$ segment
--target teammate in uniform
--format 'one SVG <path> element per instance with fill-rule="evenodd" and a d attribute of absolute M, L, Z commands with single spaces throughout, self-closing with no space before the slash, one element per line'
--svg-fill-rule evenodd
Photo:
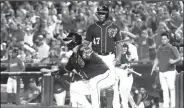
<path fill-rule="evenodd" d="M 154 100 L 155 97 L 148 95 L 146 90 L 144 90 L 146 89 L 142 87 L 141 86 L 140 91 L 137 97 L 137 102 L 136 102 L 138 106 L 137 108 L 156 108 L 156 106 Z"/>
<path fill-rule="evenodd" d="M 118 41 L 122 40 L 121 39 L 120 32 L 120 28 L 113 22 L 109 19 L 109 9 L 108 7 L 103 5 L 97 8 L 97 12 L 99 20 L 100 21 L 96 22 L 88 27 L 86 35 L 86 39 L 85 39 L 90 47 L 92 47 L 92 48 L 107 65 L 110 69 L 112 74 L 110 75 L 114 76 L 114 82 L 115 80 L 115 67 L 113 63 L 114 63 L 115 55 L 115 49 L 119 47 L 115 47 L 118 45 Z M 116 98 L 114 98 L 113 103 L 114 108 L 119 108 L 115 106 L 117 101 Z M 114 89 L 117 89 L 115 86 Z M 108 81 L 107 83 L 109 83 Z"/>
<path fill-rule="evenodd" d="M 70 92 L 72 107 L 77 107 L 77 103 L 82 105 L 82 107 L 87 108 L 100 108 L 100 90 L 107 88 L 108 88 L 114 84 L 113 80 L 114 80 L 108 67 L 103 61 L 97 54 L 93 52 L 91 48 L 87 46 L 81 44 L 82 38 L 80 35 L 76 34 L 74 34 L 75 36 L 80 37 L 81 40 L 77 42 L 73 49 L 73 53 L 69 59 L 69 60 L 65 67 L 66 71 L 71 72 L 75 75 L 73 75 L 73 80 L 74 82 L 70 84 Z M 92 106 L 89 102 L 85 96 L 86 95 L 91 95 L 91 98 Z"/>
<path fill-rule="evenodd" d="M 117 55 L 116 64 L 116 73 L 119 78 L 118 84 L 117 82 L 115 86 L 118 86 L 118 89 L 114 89 L 117 90 L 114 92 L 120 92 L 121 100 L 121 101 L 123 108 L 128 108 L 128 100 L 129 102 L 130 98 L 132 98 L 130 93 L 131 91 L 132 86 L 133 82 L 133 77 L 130 70 L 131 70 L 130 67 L 130 63 L 132 60 L 131 53 L 129 52 L 129 48 L 127 44 L 124 43 L 122 46 L 122 51 Z M 134 101 L 130 101 L 132 108 L 134 108 L 136 106 Z M 119 94 L 115 94 L 114 97 L 115 98 L 119 99 Z M 118 108 L 120 108 L 120 105 L 121 104 L 115 106 L 119 106 Z"/>
<path fill-rule="evenodd" d="M 18 55 L 18 48 L 14 48 L 11 50 L 9 50 L 9 54 L 10 58 L 9 63 L 9 68 L 6 70 L 4 71 L 11 72 L 21 72 L 25 70 L 25 66 L 23 61 L 19 58 L 17 57 Z M 7 90 L 8 96 L 7 94 L 8 103 L 11 104 L 14 102 L 15 102 L 13 97 L 15 97 L 17 90 L 17 76 L 10 76 L 8 77 L 7 86 Z"/>
<path fill-rule="evenodd" d="M 180 55 L 176 47 L 175 47 L 170 44 L 169 43 L 169 37 L 167 33 L 162 33 L 161 36 L 161 40 L 162 44 L 158 47 L 157 52 L 157 56 L 154 62 L 154 64 L 152 68 L 151 74 L 151 76 L 158 65 L 159 71 L 159 75 L 161 87 L 163 91 L 163 102 L 164 100 L 163 107 L 166 108 L 171 108 L 175 108 L 175 80 L 177 72 L 176 69 L 176 62 L 177 64 L 180 60 Z M 169 107 L 169 105 L 169 100 L 171 104 L 171 106 Z M 169 96 L 170 93 L 170 98 Z"/>

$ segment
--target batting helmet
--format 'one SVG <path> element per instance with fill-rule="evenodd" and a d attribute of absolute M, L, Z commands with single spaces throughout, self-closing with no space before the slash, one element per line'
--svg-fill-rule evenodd
<path fill-rule="evenodd" d="M 66 41 L 73 40 L 67 45 L 69 49 L 70 50 L 77 46 L 78 45 L 82 44 L 82 36 L 77 33 L 69 33 L 69 35 L 67 36 L 68 37 L 62 40 Z"/>

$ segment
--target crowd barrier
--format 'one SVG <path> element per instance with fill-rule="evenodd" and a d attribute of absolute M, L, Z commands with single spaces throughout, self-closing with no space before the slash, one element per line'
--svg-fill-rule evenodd
<path fill-rule="evenodd" d="M 184 75 L 184 71 L 180 72 L 178 75 L 177 73 L 176 80 L 176 108 L 184 108 L 184 77 L 183 79 Z"/>

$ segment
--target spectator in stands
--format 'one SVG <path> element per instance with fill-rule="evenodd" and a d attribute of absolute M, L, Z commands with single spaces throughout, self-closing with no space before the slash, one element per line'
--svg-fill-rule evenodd
<path fill-rule="evenodd" d="M 17 18 L 18 17 L 22 18 L 19 20 L 23 21 L 26 17 L 26 13 L 28 12 L 24 9 L 23 5 L 20 5 L 16 11 Z"/>
<path fill-rule="evenodd" d="M 6 51 L 7 46 L 6 42 L 1 41 L 1 51 L 0 49 L 1 53 L 0 54 L 1 60 L 2 58 L 7 59 L 6 54 L 5 56 L 7 49 Z"/>
<path fill-rule="evenodd" d="M 138 48 L 137 48 L 139 60 L 144 61 L 149 61 L 149 57 L 150 59 L 149 54 L 149 49 L 148 36 L 148 32 L 145 30 L 144 29 L 141 33 L 141 36 L 140 37 L 136 39 L 138 46 Z"/>
<path fill-rule="evenodd" d="M 140 36 L 143 29 L 146 29 L 145 25 L 144 27 L 143 21 L 139 18 L 138 19 L 137 18 L 134 26 L 132 30 L 132 32 L 135 36 L 136 35 Z"/>
<path fill-rule="evenodd" d="M 35 31 L 31 26 L 27 26 L 25 30 L 24 43 L 30 45 L 28 46 L 33 46 L 33 39 L 34 31 Z"/>
<path fill-rule="evenodd" d="M 139 60 L 144 61 L 150 61 L 150 53 L 154 54 L 155 52 L 154 53 L 156 45 L 154 43 L 153 39 L 148 36 L 148 31 L 147 30 L 143 30 L 141 33 L 141 35 L 138 39 L 137 37 L 135 41 L 137 41 L 138 46 L 138 50 L 137 48 L 138 52 Z M 153 56 L 152 59 L 153 61 Z"/>
<path fill-rule="evenodd" d="M 159 24 L 157 29 L 156 32 L 153 37 L 154 37 L 156 45 L 156 47 L 157 49 L 160 44 L 161 46 L 161 34 L 168 31 L 169 33 L 169 29 L 165 22 L 161 21 Z"/>
<path fill-rule="evenodd" d="M 151 29 L 154 34 L 157 28 L 156 16 L 156 12 L 154 10 L 150 9 L 151 13 L 150 11 L 149 19 L 148 17 L 146 24 L 148 24 L 146 26 L 150 28 L 151 28 Z"/>
<path fill-rule="evenodd" d="M 33 5 L 31 5 L 29 1 L 25 1 L 23 4 L 24 9 L 28 12 L 32 11 L 33 9 Z"/>
<path fill-rule="evenodd" d="M 49 45 L 47 45 L 47 44 L 43 36 L 44 35 L 39 35 L 38 38 L 39 42 L 38 43 L 37 49 L 38 47 L 38 55 L 40 56 L 38 56 L 40 59 L 48 57 L 49 53 L 49 49 L 50 49 Z"/>
<path fill-rule="evenodd" d="M 50 16 L 55 15 L 57 14 L 57 11 L 54 4 L 52 3 L 50 6 L 49 15 L 52 15 Z"/>

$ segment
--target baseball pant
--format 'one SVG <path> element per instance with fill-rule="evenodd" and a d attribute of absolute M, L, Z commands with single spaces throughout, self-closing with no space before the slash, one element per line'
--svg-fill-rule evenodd
<path fill-rule="evenodd" d="M 130 94 L 133 82 L 133 77 L 131 73 L 128 77 L 128 71 L 123 69 L 117 68 L 116 69 L 116 74 L 119 80 L 117 80 L 115 85 L 114 88 L 113 106 L 113 108 L 120 108 L 122 104 L 123 108 L 129 108 L 128 105 L 129 100 L 130 102 L 132 106 L 132 107 L 136 104 L 134 103 L 136 102 L 132 101 L 132 97 L 131 94 Z M 120 93 L 121 101 L 121 105 L 120 102 L 119 95 Z"/>
<path fill-rule="evenodd" d="M 114 79 L 113 75 L 110 74 L 112 74 L 110 70 L 108 70 L 103 74 L 99 75 L 89 80 L 90 89 L 91 95 L 92 107 L 95 108 L 100 108 L 100 90 L 106 89 L 109 88 L 114 85 Z"/>
<path fill-rule="evenodd" d="M 98 55 L 106 64 L 109 68 L 112 73 L 111 74 L 113 78 L 114 76 L 114 83 L 115 81 L 115 77 L 116 75 L 115 74 L 116 70 L 115 72 L 115 67 L 113 63 L 114 59 L 115 59 L 115 55 L 114 54 L 111 54 L 107 55 L 103 56 L 105 55 Z"/>
<path fill-rule="evenodd" d="M 100 108 L 100 92 L 103 88 L 104 89 L 111 87 L 113 84 L 114 86 L 113 77 L 110 75 L 112 74 L 110 70 L 107 70 L 104 74 L 100 74 L 100 75 L 94 77 L 87 81 L 79 81 L 75 82 L 70 85 L 70 92 L 72 107 L 78 107 L 78 103 L 83 108 Z M 91 100 L 92 106 L 89 102 L 85 96 L 86 95 L 91 95 Z"/>
<path fill-rule="evenodd" d="M 6 89 L 7 93 L 16 93 L 17 91 L 17 82 L 16 78 L 8 77 L 7 84 L 7 91 Z"/>
<path fill-rule="evenodd" d="M 62 91 L 64 92 L 58 93 L 56 94 L 55 92 L 54 97 L 56 101 L 56 104 L 59 106 L 65 105 L 65 103 L 66 91 Z"/>
<path fill-rule="evenodd" d="M 171 107 L 175 107 L 175 80 L 177 72 L 175 69 L 174 71 L 160 72 L 159 71 L 159 75 L 161 87 L 163 91 L 163 102 L 164 100 L 163 105 L 164 108 L 169 108 L 169 102 L 171 103 Z M 170 98 L 169 95 L 169 91 L 170 93 Z"/>
<path fill-rule="evenodd" d="M 137 108 L 145 108 L 144 103 L 142 101 L 138 106 Z"/>
<path fill-rule="evenodd" d="M 70 99 L 72 106 L 72 107 L 76 107 L 77 108 L 77 107 L 84 108 L 92 108 L 92 106 L 89 102 L 85 96 L 86 95 L 90 95 L 90 92 L 89 83 L 90 82 L 86 81 L 80 80 L 82 81 L 76 81 L 70 84 Z"/>

